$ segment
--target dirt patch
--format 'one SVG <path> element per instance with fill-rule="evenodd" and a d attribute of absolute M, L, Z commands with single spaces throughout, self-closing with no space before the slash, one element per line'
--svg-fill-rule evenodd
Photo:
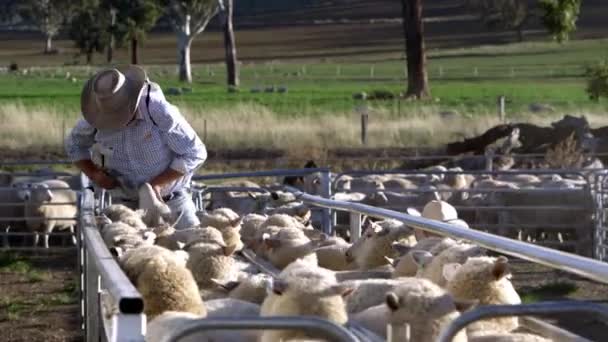
<path fill-rule="evenodd" d="M 0 329 L 3 341 L 82 341 L 83 337 L 80 328 L 76 267 L 76 251 L 26 253 L 0 253 L 0 260 Z"/>

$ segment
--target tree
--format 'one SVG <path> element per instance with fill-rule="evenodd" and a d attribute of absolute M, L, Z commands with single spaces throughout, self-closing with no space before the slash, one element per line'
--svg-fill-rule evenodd
<path fill-rule="evenodd" d="M 239 78 L 234 34 L 233 27 L 233 0 L 225 0 L 225 8 L 222 12 L 222 24 L 224 32 L 225 58 L 227 70 L 227 80 L 228 86 L 237 87 L 239 86 Z"/>
<path fill-rule="evenodd" d="M 545 14 L 542 16 L 544 26 L 549 30 L 555 40 L 562 42 L 569 39 L 569 34 L 576 29 L 576 23 L 580 10 L 581 0 L 539 0 L 539 5 Z"/>
<path fill-rule="evenodd" d="M 464 3 L 471 10 L 479 13 L 480 20 L 490 29 L 495 29 L 512 30 L 516 31 L 519 42 L 523 41 L 523 27 L 534 14 L 530 10 L 528 0 L 469 0 Z"/>
<path fill-rule="evenodd" d="M 109 34 L 107 30 L 108 12 L 98 10 L 98 3 L 94 1 L 82 6 L 73 18 L 70 26 L 69 33 L 70 38 L 74 41 L 76 46 L 80 49 L 80 53 L 85 53 L 87 64 L 91 64 L 93 60 L 93 52 L 102 52 L 109 41 Z"/>
<path fill-rule="evenodd" d="M 74 1 L 68 0 L 27 0 L 19 4 L 19 13 L 22 18 L 32 21 L 40 30 L 45 35 L 46 43 L 44 52 L 49 53 L 53 52 L 52 44 L 52 40 L 63 26 L 68 23 L 74 12 Z"/>
<path fill-rule="evenodd" d="M 146 33 L 154 26 L 162 11 L 159 1 L 155 0 L 105 0 L 104 6 L 110 13 L 113 9 L 116 15 L 115 24 L 111 26 L 112 37 L 116 38 L 117 45 L 122 46 L 124 43 L 131 42 L 131 64 L 139 64 L 138 52 L 139 42 L 145 38 Z"/>
<path fill-rule="evenodd" d="M 197 35 L 204 31 L 210 21 L 218 12 L 223 3 L 219 0 L 164 0 L 168 17 L 177 35 L 178 64 L 179 66 L 179 80 L 192 83 L 190 57 L 190 49 L 192 42 Z"/>
<path fill-rule="evenodd" d="M 404 29 L 408 84 L 406 94 L 408 98 L 422 99 L 430 96 L 430 90 L 428 84 L 428 78 L 426 70 L 426 59 L 424 43 L 422 16 L 422 0 L 401 0 L 402 4 L 403 27 Z"/>

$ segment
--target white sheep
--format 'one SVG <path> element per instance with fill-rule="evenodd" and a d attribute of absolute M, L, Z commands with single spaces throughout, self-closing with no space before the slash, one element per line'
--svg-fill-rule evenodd
<path fill-rule="evenodd" d="M 363 280 L 355 280 L 340 282 L 344 285 L 354 289 L 350 295 L 346 298 L 347 310 L 348 313 L 357 313 L 363 311 L 368 308 L 381 304 L 385 299 L 385 294 L 399 286 L 401 279 L 365 279 Z"/>
<path fill-rule="evenodd" d="M 19 196 L 25 203 L 24 213 L 26 217 L 26 224 L 27 228 L 35 232 L 33 244 L 34 248 L 38 245 L 40 234 L 43 234 L 43 244 L 44 248 L 49 248 L 48 242 L 50 233 L 56 229 L 63 230 L 68 229 L 72 235 L 72 242 L 76 244 L 74 233 L 74 227 L 76 223 L 76 216 L 78 211 L 77 204 L 77 195 L 75 191 L 71 190 L 66 182 L 59 180 L 46 180 L 41 182 L 30 184 L 29 188 L 25 188 L 18 191 Z"/>
<path fill-rule="evenodd" d="M 398 253 L 403 254 L 399 259 L 393 260 L 389 259 L 389 260 L 395 269 L 393 273 L 393 278 L 404 277 L 412 277 L 416 275 L 418 271 L 418 265 L 424 263 L 424 258 L 432 258 L 433 254 L 438 254 L 449 247 L 456 244 L 456 241 L 450 238 L 434 237 L 428 237 L 419 241 L 413 246 L 397 244 L 393 244 L 393 248 L 397 250 Z"/>
<path fill-rule="evenodd" d="M 489 332 L 485 332 L 482 334 L 469 334 L 468 338 L 468 342 L 550 342 L 554 340 L 546 338 L 537 335 L 526 333 L 503 333 Z"/>
<path fill-rule="evenodd" d="M 212 227 L 218 229 L 222 234 L 224 241 L 227 246 L 234 246 L 235 250 L 238 251 L 242 250 L 243 246 L 240 233 L 241 225 L 241 217 L 231 209 L 227 208 L 218 208 L 209 213 L 197 213 L 198 219 L 199 217 L 201 227 Z"/>
<path fill-rule="evenodd" d="M 258 304 L 262 304 L 266 296 L 266 290 L 271 280 L 271 276 L 263 273 L 248 276 L 242 275 L 238 277 L 237 281 L 219 282 L 214 279 L 213 281 L 219 286 L 228 292 L 228 297 Z"/>
<path fill-rule="evenodd" d="M 179 311 L 188 312 L 198 315 L 204 315 L 206 311 L 196 283 L 191 272 L 184 266 L 182 261 L 170 251 L 157 246 L 152 246 L 129 250 L 123 255 L 119 257 L 119 264 L 131 281 L 141 294 L 144 301 L 144 311 L 148 318 L 152 319 L 166 311 Z"/>
<path fill-rule="evenodd" d="M 280 206 L 276 208 L 269 208 L 263 212 L 265 214 L 271 216 L 271 215 L 280 214 L 288 215 L 296 219 L 303 224 L 307 224 L 311 218 L 311 211 L 309 206 L 300 202 L 292 202 Z"/>
<path fill-rule="evenodd" d="M 437 255 L 429 259 L 427 258 L 420 260 L 419 269 L 416 276 L 422 278 L 426 278 L 443 287 L 447 281 L 444 276 L 443 267 L 450 263 L 464 263 L 468 258 L 473 257 L 481 256 L 485 254 L 485 250 L 476 245 L 460 242 L 444 250 Z"/>
<path fill-rule="evenodd" d="M 262 304 L 261 316 L 298 316 L 302 315 L 319 317 L 340 325 L 346 323 L 348 319 L 343 298 L 353 290 L 336 282 L 334 272 L 313 266 L 298 259 L 282 271 L 278 278 L 274 280 L 268 295 Z M 278 341 L 282 339 L 305 338 L 313 338 L 318 337 L 304 331 L 267 330 L 263 332 L 260 342 Z"/>
<path fill-rule="evenodd" d="M 402 278 L 399 286 L 385 294 L 385 303 L 370 308 L 353 316 L 353 320 L 379 335 L 386 338 L 386 328 L 388 323 L 396 327 L 402 327 L 407 323 L 410 328 L 410 340 L 418 342 L 435 342 L 443 329 L 459 316 L 458 309 L 464 309 L 464 305 L 460 305 L 447 293 L 437 285 L 425 279 L 413 278 Z M 462 331 L 456 335 L 452 341 L 467 342 L 466 332 Z"/>
<path fill-rule="evenodd" d="M 148 229 L 148 226 L 144 223 L 142 218 L 143 212 L 133 210 L 126 206 L 122 204 L 113 204 L 103 209 L 103 214 L 109 218 L 113 222 L 120 221 L 140 230 Z"/>
<path fill-rule="evenodd" d="M 267 217 L 266 215 L 254 214 L 248 214 L 242 218 L 241 228 L 240 235 L 241 233 L 241 238 L 246 247 L 250 247 L 250 243 L 256 238 L 256 233 L 260 228 L 262 224 L 266 221 Z"/>
<path fill-rule="evenodd" d="M 158 226 L 165 222 L 169 221 L 172 217 L 172 213 L 170 207 L 159 198 L 157 194 L 149 183 L 145 183 L 138 189 L 138 208 L 143 211 L 144 215 L 142 219 L 145 224 L 152 227 Z"/>
<path fill-rule="evenodd" d="M 472 257 L 462 264 L 458 263 L 448 264 L 444 266 L 444 276 L 448 281 L 445 289 L 458 300 L 477 300 L 481 305 L 500 304 L 520 304 L 521 300 L 509 279 L 508 259 L 502 256 L 497 258 L 491 257 Z M 469 331 L 479 331 L 510 332 L 518 327 L 518 317 L 504 317 L 479 321 L 472 324 L 466 329 Z"/>
<path fill-rule="evenodd" d="M 330 245 L 321 247 L 316 250 L 316 254 L 319 266 L 325 268 L 335 271 L 352 270 L 357 268 L 356 262 L 349 261 L 346 255 L 347 250 L 351 247 L 351 244 L 347 243 L 342 239 L 340 239 L 341 241 L 338 240 L 338 242 Z"/>
<path fill-rule="evenodd" d="M 348 261 L 355 261 L 359 269 L 364 270 L 387 264 L 386 257 L 392 257 L 394 253 L 392 246 L 393 242 L 402 240 L 406 243 L 410 244 L 414 244 L 413 230 L 401 222 L 394 220 L 385 220 L 379 222 L 373 223 L 365 229 L 364 233 L 348 250 L 346 254 Z"/>
<path fill-rule="evenodd" d="M 264 235 L 263 242 L 266 247 L 265 257 L 276 267 L 281 269 L 297 259 L 302 258 L 312 265 L 318 265 L 318 261 L 315 253 L 316 249 L 323 245 L 323 241 L 319 240 L 311 240 L 304 234 L 302 230 L 295 228 L 282 228 L 280 231 L 272 235 Z"/>
<path fill-rule="evenodd" d="M 234 251 L 235 246 L 226 246 L 220 231 L 209 226 L 208 228 L 200 229 L 196 236 L 192 237 L 183 249 L 188 252 L 189 256 L 187 263 L 187 267 L 191 270 L 198 284 L 202 288 L 213 288 L 215 285 L 212 279 L 220 280 L 230 279 L 234 274 L 234 267 L 235 261 L 231 256 Z"/>

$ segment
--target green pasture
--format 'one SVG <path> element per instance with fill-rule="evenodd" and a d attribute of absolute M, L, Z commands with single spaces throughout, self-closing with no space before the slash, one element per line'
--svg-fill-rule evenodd
<path fill-rule="evenodd" d="M 603 103 L 597 104 L 589 100 L 585 92 L 584 66 L 608 56 L 608 40 L 579 40 L 563 45 L 547 42 L 540 42 L 478 47 L 469 49 L 429 50 L 428 70 L 433 99 L 420 103 L 413 103 L 401 100 L 375 101 L 375 105 L 385 107 L 391 114 L 400 115 L 420 106 L 431 105 L 440 110 L 455 110 L 464 115 L 496 112 L 496 98 L 503 94 L 507 99 L 507 111 L 513 113 L 525 112 L 531 103 L 548 104 L 561 111 L 579 110 L 584 108 L 605 111 L 606 107 Z M 363 91 L 369 94 L 376 90 L 387 90 L 397 94 L 405 89 L 404 62 L 401 55 L 379 55 L 365 60 L 313 60 L 285 63 L 277 62 L 244 63 L 240 66 L 242 84 L 238 93 L 228 93 L 225 84 L 225 68 L 223 64 L 193 65 L 193 85 L 178 83 L 175 64 L 145 66 L 153 80 L 157 81 L 165 90 L 171 87 L 187 87 L 193 91 L 169 97 L 171 102 L 203 112 L 207 108 L 229 108 L 238 103 L 253 103 L 265 106 L 279 115 L 311 115 L 352 112 L 360 103 L 353 99 L 353 94 Z M 62 67 L 33 67 L 0 77 L 0 103 L 18 102 L 27 107 L 52 107 L 61 112 L 72 113 L 78 110 L 79 94 L 83 81 L 101 66 L 66 66 Z M 272 86 L 289 88 L 287 93 L 266 93 L 265 89 Z"/>

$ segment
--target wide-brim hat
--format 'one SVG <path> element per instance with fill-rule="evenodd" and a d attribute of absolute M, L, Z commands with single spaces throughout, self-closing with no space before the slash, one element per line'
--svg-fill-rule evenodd
<path fill-rule="evenodd" d="M 133 117 L 139 103 L 144 86 L 147 79 L 146 72 L 141 68 L 133 65 L 125 66 L 107 69 L 98 72 L 85 83 L 81 95 L 81 111 L 86 121 L 92 126 L 100 130 L 109 129 L 116 129 L 124 127 Z"/>
<path fill-rule="evenodd" d="M 407 208 L 407 213 L 410 215 L 444 222 L 457 225 L 465 228 L 469 228 L 468 224 L 464 221 L 458 218 L 458 215 L 456 210 L 453 206 L 448 203 L 444 201 L 432 200 L 425 205 L 421 214 L 416 208 Z"/>

